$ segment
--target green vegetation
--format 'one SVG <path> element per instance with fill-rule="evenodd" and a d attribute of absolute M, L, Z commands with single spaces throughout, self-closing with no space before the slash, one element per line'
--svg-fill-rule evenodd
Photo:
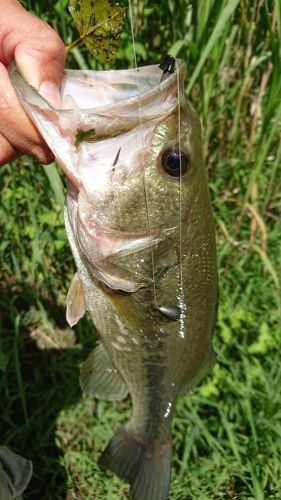
<path fill-rule="evenodd" d="M 247 499 L 281 499 L 281 488 L 280 331 L 280 267 L 281 148 L 280 137 L 281 105 L 281 13 L 280 0 L 202 0 L 152 1 L 132 1 L 138 65 L 157 63 L 167 51 L 187 61 L 187 89 L 191 100 L 201 115 L 204 133 L 204 149 L 217 226 L 221 299 L 214 344 L 218 362 L 212 372 L 192 394 L 180 397 L 174 421 L 174 443 L 172 500 Z M 72 256 L 65 236 L 62 212 L 64 180 L 54 165 L 43 168 L 27 157 L 0 169 L 1 200 L 0 215 L 0 253 L 1 257 L 0 294 L 1 441 L 34 461 L 35 473 L 26 495 L 28 499 L 117 500 L 128 497 L 128 487 L 112 475 L 99 469 L 97 462 L 101 452 L 117 427 L 128 418 L 131 402 L 114 403 L 96 402 L 81 395 L 78 379 L 80 366 L 95 342 L 95 332 L 89 319 L 84 318 L 73 332 L 65 324 L 65 298 L 74 270 Z M 60 32 L 66 44 L 77 38 L 65 0 L 25 0 L 24 4 Z M 70 52 L 67 66 L 102 69 L 84 47 L 78 46 Z M 128 22 L 122 40 L 116 67 L 134 65 L 130 26 Z"/>
<path fill-rule="evenodd" d="M 95 134 L 95 129 L 90 129 L 86 131 L 80 130 L 78 130 L 76 135 L 75 146 L 77 146 L 78 147 L 84 140 L 93 138 L 93 137 Z"/>
<path fill-rule="evenodd" d="M 120 45 L 120 34 L 123 30 L 126 11 L 126 8 L 122 8 L 118 3 L 110 2 L 107 0 L 76 0 L 69 0 L 69 9 L 80 35 L 78 39 L 74 40 L 71 44 L 67 46 L 67 52 L 82 42 L 84 42 L 90 51 L 99 62 L 104 63 L 110 63 L 116 59 L 116 55 Z"/>

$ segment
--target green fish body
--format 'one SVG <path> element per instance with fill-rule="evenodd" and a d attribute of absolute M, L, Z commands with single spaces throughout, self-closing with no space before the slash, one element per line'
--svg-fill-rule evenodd
<path fill-rule="evenodd" d="M 172 446 L 171 423 L 176 402 L 180 393 L 191 390 L 215 361 L 211 341 L 215 322 L 217 305 L 217 275 L 214 225 L 206 175 L 202 160 L 201 129 L 197 114 L 185 98 L 183 88 L 185 68 L 183 61 L 177 61 L 177 71 L 160 82 L 162 71 L 155 65 L 136 70 L 95 72 L 67 72 L 62 85 L 62 109 L 55 109 L 27 85 L 15 69 L 11 69 L 11 77 L 22 104 L 53 152 L 68 178 L 68 186 L 65 210 L 65 223 L 77 270 L 67 298 L 67 319 L 72 326 L 88 311 L 100 336 L 100 343 L 83 366 L 80 381 L 84 390 L 96 397 L 118 401 L 130 393 L 133 408 L 131 420 L 116 433 L 101 457 L 101 465 L 111 470 L 131 485 L 131 497 L 136 500 L 166 500 L 169 494 Z"/>

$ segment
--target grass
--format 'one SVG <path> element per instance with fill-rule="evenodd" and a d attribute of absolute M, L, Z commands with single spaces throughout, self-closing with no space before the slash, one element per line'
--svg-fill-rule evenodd
<path fill-rule="evenodd" d="M 158 62 L 168 49 L 186 60 L 188 69 L 187 90 L 201 117 L 204 133 L 204 149 L 216 219 L 221 297 L 219 314 L 214 343 L 218 361 L 212 372 L 194 392 L 179 399 L 173 426 L 174 443 L 172 500 L 247 499 L 281 499 L 281 416 L 279 396 L 281 386 L 280 347 L 280 262 L 281 150 L 280 144 L 281 92 L 280 68 L 281 16 L 280 1 L 190 0 L 150 2 L 144 0 L 133 3 L 138 64 Z M 1 168 L 0 245 L 1 264 L 0 295 L 1 441 L 34 461 L 35 473 L 26 495 L 26 499 L 71 500 L 103 499 L 114 500 L 128 497 L 128 488 L 114 476 L 99 469 L 97 462 L 101 452 L 117 427 L 129 417 L 130 401 L 119 403 L 96 402 L 81 395 L 78 382 L 79 368 L 97 338 L 88 318 L 84 318 L 74 331 L 67 327 L 65 319 L 65 295 L 75 268 L 65 235 L 61 208 L 63 201 L 63 180 L 54 165 L 43 168 L 27 157 Z M 76 36 L 66 9 L 67 1 L 28 1 L 24 4 L 60 31 L 66 44 Z M 115 67 L 126 67 L 133 64 L 129 24 L 122 36 L 122 48 Z M 102 68 L 79 46 L 69 56 L 68 66 Z"/>

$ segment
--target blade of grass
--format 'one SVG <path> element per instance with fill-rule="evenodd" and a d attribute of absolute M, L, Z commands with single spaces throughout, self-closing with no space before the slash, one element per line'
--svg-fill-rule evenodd
<path fill-rule="evenodd" d="M 56 201 L 63 211 L 65 196 L 65 190 L 61 179 L 57 169 L 58 168 L 55 163 L 51 163 L 53 164 L 47 165 L 49 166 L 43 165 L 43 169 L 50 183 L 50 185 L 54 193 Z"/>
<path fill-rule="evenodd" d="M 19 353 L 19 346 L 20 324 L 20 316 L 16 316 L 14 323 L 14 330 L 15 334 L 14 339 L 14 359 L 16 375 L 17 377 L 18 387 L 23 413 L 25 422 L 28 426 L 29 421 L 26 402 L 24 386 L 21 369 Z"/>
<path fill-rule="evenodd" d="M 186 470 L 188 467 L 188 463 L 191 452 L 196 436 L 198 432 L 199 431 L 198 426 L 195 425 L 192 429 L 191 434 L 187 435 L 186 437 L 184 451 L 182 459 L 181 467 L 179 475 L 179 481 L 181 481 L 184 475 Z"/>
<path fill-rule="evenodd" d="M 229 19 L 233 14 L 239 3 L 239 0 L 229 0 L 226 4 L 221 14 L 207 43 L 193 72 L 188 83 L 186 90 L 187 95 L 189 94 L 204 65 L 204 64 L 216 42 L 218 42 L 222 32 L 227 25 Z"/>

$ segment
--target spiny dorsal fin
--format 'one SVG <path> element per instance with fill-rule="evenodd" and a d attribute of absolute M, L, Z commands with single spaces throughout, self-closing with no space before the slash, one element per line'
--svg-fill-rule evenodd
<path fill-rule="evenodd" d="M 84 315 L 86 311 L 86 302 L 82 283 L 78 276 L 76 272 L 72 281 L 68 292 L 66 301 L 67 305 L 66 316 L 67 321 L 71 327 L 75 325 Z"/>
<path fill-rule="evenodd" d="M 100 399 L 115 401 L 124 399 L 128 393 L 128 389 L 124 381 L 110 359 L 103 346 L 100 344 L 91 353 L 83 365 L 81 370 L 80 379 L 80 383 L 83 391 L 90 395 Z"/>

